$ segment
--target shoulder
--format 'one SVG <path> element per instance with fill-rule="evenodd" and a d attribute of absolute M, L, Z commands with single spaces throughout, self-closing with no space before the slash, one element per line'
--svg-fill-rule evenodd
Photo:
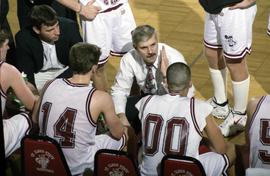
<path fill-rule="evenodd" d="M 21 75 L 21 73 L 13 66 L 7 63 L 3 63 L 0 68 L 1 75 L 5 75 L 3 77 L 4 82 L 5 82 L 4 84 L 8 85 L 9 88 L 10 84 L 12 81 L 20 79 Z"/>
<path fill-rule="evenodd" d="M 93 98 L 91 98 L 95 101 L 103 103 L 106 103 L 107 100 L 111 99 L 111 97 L 107 92 L 99 90 L 95 90 L 93 93 Z"/>
<path fill-rule="evenodd" d="M 248 103 L 247 108 L 247 112 L 248 116 L 250 116 L 254 113 L 259 102 L 259 101 L 263 100 L 261 99 L 265 97 L 266 96 L 263 96 L 259 97 L 255 97 L 251 98 L 249 102 Z"/>
<path fill-rule="evenodd" d="M 24 28 L 19 31 L 15 34 L 15 36 L 20 37 L 34 37 L 32 28 L 30 26 L 25 28 Z"/>
<path fill-rule="evenodd" d="M 205 112 L 200 114 L 204 114 L 208 115 L 212 112 L 213 108 L 209 103 L 204 100 L 199 99 L 195 98 L 190 98 L 194 100 L 194 107 L 196 112 Z"/>
<path fill-rule="evenodd" d="M 134 66 L 135 63 L 138 62 L 139 62 L 140 58 L 135 49 L 131 49 L 131 50 L 122 56 L 121 61 L 120 59 L 121 64 L 124 64 Z"/>
<path fill-rule="evenodd" d="M 135 106 L 139 111 L 143 110 L 143 108 L 149 101 L 151 99 L 154 97 L 159 97 L 156 95 L 149 95 L 147 96 L 146 96 L 140 99 L 135 105 Z"/>
<path fill-rule="evenodd" d="M 1 72 L 2 70 L 5 74 L 3 75 L 8 75 L 13 76 L 15 74 L 16 75 L 20 75 L 20 73 L 14 66 L 4 62 L 3 64 L 2 62 L 1 68 Z M 11 74 L 13 75 L 10 75 Z"/>
<path fill-rule="evenodd" d="M 164 43 L 159 43 L 159 50 L 161 50 L 164 45 L 166 52 L 166 53 L 170 63 L 179 62 L 186 63 L 185 59 L 182 53 L 178 50 Z"/>
<path fill-rule="evenodd" d="M 40 42 L 39 38 L 38 38 L 37 34 L 35 34 L 31 27 L 27 27 L 29 28 L 25 28 L 16 33 L 15 37 L 16 41 L 16 43 L 26 43 L 33 44 L 33 42 L 36 43 L 36 42 Z"/>

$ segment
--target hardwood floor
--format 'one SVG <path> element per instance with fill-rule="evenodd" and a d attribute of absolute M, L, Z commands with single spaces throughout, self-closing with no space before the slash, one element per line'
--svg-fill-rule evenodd
<path fill-rule="evenodd" d="M 208 71 L 208 65 L 206 59 L 203 54 L 203 46 L 202 42 L 203 38 L 204 12 L 197 0 L 130 0 L 130 2 L 137 24 L 138 25 L 147 23 L 155 27 L 159 32 L 159 38 L 160 42 L 164 42 L 177 49 L 184 55 L 187 61 L 192 66 L 192 76 L 193 82 L 196 88 L 196 96 L 203 99 L 207 99 L 211 97 L 213 88 L 212 87 Z M 248 66 L 251 78 L 249 98 L 266 94 L 270 92 L 270 37 L 266 35 L 268 15 L 270 11 L 270 0 L 261 0 L 257 2 L 258 9 L 253 28 L 253 37 L 252 54 L 247 57 Z M 109 85 L 113 84 L 114 77 L 118 68 L 120 58 L 112 57 L 107 65 L 107 69 Z M 9 21 L 12 27 L 14 34 L 18 29 L 18 24 L 16 14 L 16 0 L 10 0 L 10 6 Z M 242 132 L 236 136 L 226 139 L 234 143 L 240 144 L 244 143 L 244 134 Z M 230 102 L 232 102 L 232 94 L 230 81 L 228 81 L 228 97 Z"/>

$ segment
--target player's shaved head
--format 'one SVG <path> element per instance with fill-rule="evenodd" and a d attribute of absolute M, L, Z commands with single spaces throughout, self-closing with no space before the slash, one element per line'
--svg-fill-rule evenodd
<path fill-rule="evenodd" d="M 190 86 L 191 76 L 191 72 L 190 68 L 186 64 L 178 62 L 169 66 L 167 70 L 167 80 L 168 88 L 170 92 L 177 92 L 181 91 Z"/>

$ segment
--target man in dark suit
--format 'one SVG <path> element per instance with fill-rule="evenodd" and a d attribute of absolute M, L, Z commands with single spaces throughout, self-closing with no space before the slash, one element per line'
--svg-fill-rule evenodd
<path fill-rule="evenodd" d="M 15 37 L 16 43 L 16 66 L 20 71 L 24 72 L 27 76 L 28 81 L 34 85 L 39 89 L 41 89 L 46 81 L 52 79 L 56 77 L 68 77 L 72 75 L 68 68 L 69 63 L 68 60 L 69 51 L 72 45 L 78 42 L 82 41 L 77 24 L 70 20 L 63 18 L 58 18 L 56 13 L 50 6 L 46 5 L 40 5 L 38 6 L 34 6 L 32 11 L 30 15 L 31 26 L 23 29 L 18 32 Z"/>

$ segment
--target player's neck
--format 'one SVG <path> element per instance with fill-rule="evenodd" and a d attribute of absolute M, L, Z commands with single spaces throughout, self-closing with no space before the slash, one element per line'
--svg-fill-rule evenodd
<path fill-rule="evenodd" d="M 184 90 L 178 91 L 169 91 L 169 94 L 173 96 L 180 95 L 182 97 L 186 97 L 187 96 L 187 92 L 185 88 Z"/>
<path fill-rule="evenodd" d="M 74 74 L 70 79 L 69 77 L 69 81 L 76 84 L 89 84 L 91 79 L 89 78 L 91 78 L 88 74 L 84 75 Z"/>

